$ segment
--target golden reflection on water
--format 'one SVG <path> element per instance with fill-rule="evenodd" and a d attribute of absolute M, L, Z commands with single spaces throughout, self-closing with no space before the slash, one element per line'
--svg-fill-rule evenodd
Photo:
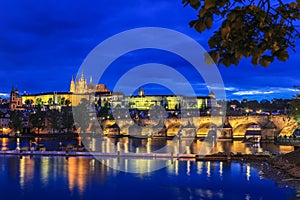
<path fill-rule="evenodd" d="M 82 195 L 84 192 L 86 186 L 88 174 L 90 169 L 89 167 L 90 161 L 90 159 L 76 158 L 69 158 L 68 161 L 68 175 L 69 189 L 70 191 L 74 191 L 77 186 L 78 189 L 80 194 Z"/>
<path fill-rule="evenodd" d="M 206 174 L 207 172 L 207 177 L 210 177 L 211 175 L 211 163 L 209 160 L 207 163 L 206 161 L 206 167 L 207 169 Z"/>
<path fill-rule="evenodd" d="M 190 173 L 191 169 L 190 170 L 191 166 L 191 162 L 189 159 L 187 162 L 187 166 L 186 173 L 189 177 Z"/>
<path fill-rule="evenodd" d="M 49 175 L 50 175 L 49 171 L 50 173 L 49 169 L 50 161 L 49 157 L 43 157 L 45 158 L 41 159 L 41 175 L 42 185 L 43 183 L 46 187 L 48 185 Z"/>
<path fill-rule="evenodd" d="M 66 159 L 59 157 L 41 157 L 32 159 L 29 157 L 25 156 L 21 159 L 19 159 L 19 178 L 21 189 L 26 189 L 26 186 L 35 178 L 41 179 L 43 186 L 48 186 L 49 182 L 57 179 L 63 176 L 67 178 L 68 184 L 68 188 L 71 194 L 78 191 L 81 196 L 86 192 L 88 185 L 92 183 L 95 184 L 105 184 L 107 174 L 110 169 L 110 175 L 116 171 L 111 169 L 103 165 L 96 160 L 91 158 L 73 157 Z M 193 170 L 197 170 L 196 173 L 200 175 L 206 172 L 206 177 L 214 177 L 217 173 L 220 178 L 223 178 L 224 168 L 226 173 L 228 167 L 228 163 L 224 162 L 195 162 L 191 161 L 181 162 L 177 160 L 170 162 L 167 168 L 168 173 L 178 175 L 179 171 L 179 163 L 181 167 L 184 162 L 186 169 L 180 171 L 181 173 L 185 173 L 187 175 L 193 174 Z M 140 169 L 140 172 L 149 171 L 152 169 L 152 164 L 151 160 L 133 159 L 130 160 L 126 159 L 120 161 L 125 163 L 126 170 L 133 169 Z M 239 169 L 248 182 L 250 181 L 251 175 L 251 165 L 244 165 Z M 102 162 L 108 165 L 111 164 L 121 164 L 115 159 L 103 159 Z M 210 190 L 199 190 L 200 196 L 213 197 Z M 95 174 L 101 175 L 96 182 L 92 177 Z M 38 174 L 33 172 L 38 169 Z M 222 192 L 219 193 L 220 197 L 222 196 Z M 145 175 L 139 175 L 142 177 Z"/>
<path fill-rule="evenodd" d="M 197 162 L 197 174 L 201 175 L 203 170 L 203 162 Z"/>
<path fill-rule="evenodd" d="M 19 182 L 21 189 L 25 189 L 23 188 L 25 187 L 27 182 L 31 182 L 33 180 L 34 174 L 34 168 L 35 162 L 28 157 L 22 157 L 22 158 L 18 160 L 20 160 L 19 169 Z"/>
<path fill-rule="evenodd" d="M 221 178 L 223 175 L 223 162 L 220 162 L 220 167 L 219 172 Z"/>
<path fill-rule="evenodd" d="M 2 146 L 1 150 L 7 150 L 7 140 L 9 139 L 5 138 L 2 138 Z"/>
<path fill-rule="evenodd" d="M 250 181 L 251 173 L 251 169 L 250 164 L 247 164 L 246 167 L 246 173 L 247 181 Z"/>
<path fill-rule="evenodd" d="M 20 178 L 19 176 L 20 180 L 20 186 L 23 190 L 24 186 L 25 180 L 24 182 L 25 176 L 25 159 L 20 159 L 20 168 L 19 173 L 20 171 Z"/>

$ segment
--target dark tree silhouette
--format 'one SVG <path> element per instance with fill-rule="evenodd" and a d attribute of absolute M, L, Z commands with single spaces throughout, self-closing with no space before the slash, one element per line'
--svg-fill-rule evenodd
<path fill-rule="evenodd" d="M 33 128 L 37 128 L 38 130 L 38 134 L 41 132 L 39 131 L 45 127 L 45 112 L 43 111 L 42 110 L 40 105 L 39 105 L 34 109 L 36 110 L 32 113 L 30 115 L 29 121 Z"/>
<path fill-rule="evenodd" d="M 290 108 L 290 114 L 298 123 L 299 125 L 300 121 L 300 94 L 297 94 L 293 99 L 290 104 L 289 110 Z M 299 86 L 295 86 L 295 88 L 300 89 L 300 87 Z"/>
<path fill-rule="evenodd" d="M 74 121 L 72 112 L 71 107 L 69 107 L 62 110 L 62 127 L 68 130 L 67 131 L 68 133 L 71 129 L 72 131 L 72 129 L 74 125 Z"/>
<path fill-rule="evenodd" d="M 23 116 L 22 112 L 18 111 L 11 111 L 10 116 L 10 120 L 9 127 L 15 132 L 21 131 L 22 126 L 22 122 Z"/>
<path fill-rule="evenodd" d="M 81 132 L 85 132 L 88 127 L 91 120 L 90 117 L 89 112 L 89 108 L 91 108 L 88 101 L 86 101 L 88 100 L 83 98 L 81 101 L 82 102 L 78 105 L 73 107 L 73 115 L 76 128 L 80 128 L 81 130 Z"/>
<path fill-rule="evenodd" d="M 60 130 L 62 127 L 62 116 L 61 112 L 57 111 L 59 110 L 53 109 L 47 112 L 47 117 L 51 124 L 51 125 L 53 131 Z"/>
<path fill-rule="evenodd" d="M 295 24 L 300 20 L 300 4 L 299 0 L 295 2 L 284 0 L 230 0 L 181 0 L 185 6 L 189 5 L 198 11 L 198 18 L 190 22 L 190 26 L 194 28 L 201 33 L 213 26 L 219 26 L 217 22 L 221 21 L 220 25 L 210 38 L 208 42 L 210 49 L 209 55 L 211 56 L 212 60 L 206 54 L 206 60 L 209 65 L 213 61 L 219 65 L 229 66 L 233 64 L 238 65 L 240 60 L 244 57 L 251 57 L 253 65 L 260 65 L 266 67 L 276 58 L 280 61 L 285 61 L 289 58 L 288 47 L 295 51 L 295 42 L 300 36 Z"/>

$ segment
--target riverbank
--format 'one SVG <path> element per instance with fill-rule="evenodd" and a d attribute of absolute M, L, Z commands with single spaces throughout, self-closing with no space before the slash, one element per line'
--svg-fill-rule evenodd
<path fill-rule="evenodd" d="M 294 151 L 280 156 L 274 157 L 273 158 L 269 160 L 269 163 L 276 168 L 283 170 L 290 174 L 292 176 L 299 179 L 300 181 L 300 149 L 298 149 Z"/>
<path fill-rule="evenodd" d="M 282 188 L 287 188 L 285 187 L 294 188 L 296 191 L 296 198 L 300 200 L 300 178 L 288 172 L 288 171 L 281 168 L 276 167 L 276 165 L 272 163 L 277 158 L 272 158 L 268 161 L 262 161 L 264 162 L 259 161 L 249 160 L 241 162 L 246 165 L 249 165 L 254 168 L 258 170 L 259 170 L 259 176 L 263 179 L 267 179 L 271 180 L 276 183 L 277 187 Z"/>
<path fill-rule="evenodd" d="M 260 154 L 243 154 L 239 153 L 235 154 L 232 153 L 228 155 L 224 153 L 212 154 L 206 155 L 192 154 L 182 153 L 178 154 L 170 153 L 149 153 L 119 152 L 121 151 L 111 153 L 105 152 L 90 152 L 84 149 L 68 150 L 69 149 L 65 150 L 55 151 L 33 150 L 10 150 L 0 151 L 0 155 L 15 155 L 28 156 L 26 155 L 33 156 L 35 155 L 42 156 L 89 156 L 100 157 L 107 158 L 105 157 L 116 158 L 136 158 L 153 159 L 157 159 L 161 158 L 166 159 L 186 159 L 196 161 L 249 161 L 265 161 L 269 159 L 271 155 L 262 153 Z"/>

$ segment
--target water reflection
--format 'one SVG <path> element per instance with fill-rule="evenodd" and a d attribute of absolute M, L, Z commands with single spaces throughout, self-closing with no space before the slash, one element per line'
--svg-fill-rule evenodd
<path fill-rule="evenodd" d="M 34 176 L 34 161 L 29 158 L 29 157 L 25 157 L 20 159 L 19 172 L 19 181 L 21 189 L 24 189 L 26 185 L 26 182 L 31 182 Z"/>
<path fill-rule="evenodd" d="M 150 172 L 143 174 L 134 174 L 118 172 L 116 170 L 109 168 L 93 158 L 77 158 L 71 157 L 67 159 L 60 157 L 29 157 L 25 156 L 21 158 L 14 156 L 0 156 L 0 191 L 4 199 L 8 193 L 5 189 L 6 185 L 12 191 L 19 191 L 14 193 L 9 193 L 11 199 L 29 198 L 33 200 L 38 199 L 89 199 L 93 198 L 110 199 L 119 199 L 121 198 L 140 199 L 142 195 L 144 199 L 159 199 L 163 196 L 167 199 L 234 199 L 232 198 L 243 199 L 247 198 L 256 199 L 268 199 L 272 198 L 283 199 L 289 196 L 295 195 L 295 191 L 288 188 L 277 188 L 268 181 L 259 179 L 259 172 L 248 165 L 245 166 L 238 163 L 218 162 L 204 162 L 182 161 L 175 160 L 169 163 L 168 167 L 155 172 Z M 135 159 L 120 160 L 129 168 L 147 168 L 151 167 L 151 160 Z M 118 163 L 115 159 L 106 159 L 101 162 L 107 162 Z M 264 188 L 263 192 L 260 188 Z"/>
<path fill-rule="evenodd" d="M 173 153 L 175 156 L 179 153 L 188 153 L 205 154 L 222 152 L 229 153 L 231 152 L 236 153 L 248 153 L 246 154 L 267 151 L 274 153 L 287 153 L 293 151 L 295 147 L 289 146 L 282 146 L 271 143 L 251 144 L 247 144 L 240 141 L 227 142 L 225 141 L 217 141 L 214 146 L 213 142 L 187 139 L 177 139 L 169 140 L 162 138 L 152 138 L 144 139 L 123 137 L 125 138 L 97 138 L 87 137 L 82 139 L 70 140 L 66 140 L 62 142 L 63 146 L 71 145 L 80 147 L 83 143 L 88 150 L 95 151 L 113 153 L 120 151 L 126 153 L 134 152 L 135 153 Z M 20 139 L 18 143 L 16 138 L 0 138 L 0 149 L 3 150 L 16 149 L 18 144 L 21 149 L 30 146 L 30 139 Z M 60 150 L 60 142 L 52 139 L 36 138 L 36 142 L 45 145 L 48 150 Z"/>
<path fill-rule="evenodd" d="M 231 142 L 223 141 L 217 141 L 214 145 L 212 142 L 196 140 L 184 139 L 177 139 L 169 140 L 162 138 L 150 138 L 146 139 L 134 138 L 129 138 L 126 137 L 122 138 L 85 138 L 83 143 L 90 147 L 90 150 L 95 151 L 99 151 L 109 153 L 113 153 L 119 151 L 126 153 L 172 153 L 176 155 L 180 153 L 185 153 L 206 154 L 222 152 L 229 153 L 231 152 L 236 153 L 238 152 L 247 154 L 259 152 L 268 151 L 272 153 L 287 153 L 293 151 L 295 147 L 282 146 L 276 145 L 272 143 L 268 143 L 256 144 L 257 145 L 243 143 L 242 141 L 235 141 Z"/>
<path fill-rule="evenodd" d="M 250 181 L 251 173 L 251 171 L 250 164 L 247 164 L 246 167 L 246 173 L 247 181 Z"/>
<path fill-rule="evenodd" d="M 72 192 L 76 189 L 74 188 L 78 188 L 80 195 L 82 195 L 85 189 L 85 187 L 87 182 L 88 174 L 90 170 L 91 164 L 90 166 L 90 160 L 83 159 L 79 159 L 69 158 L 68 161 L 67 165 L 68 167 L 68 176 L 69 188 L 70 192 Z"/>

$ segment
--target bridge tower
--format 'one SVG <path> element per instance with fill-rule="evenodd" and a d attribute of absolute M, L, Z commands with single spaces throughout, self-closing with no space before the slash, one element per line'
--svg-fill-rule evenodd
<path fill-rule="evenodd" d="M 226 118 L 222 126 L 220 126 L 220 132 L 219 130 L 220 134 L 216 137 L 218 137 L 218 140 L 231 140 L 229 141 L 233 140 L 233 129 L 230 123 L 229 122 L 228 118 Z"/>

